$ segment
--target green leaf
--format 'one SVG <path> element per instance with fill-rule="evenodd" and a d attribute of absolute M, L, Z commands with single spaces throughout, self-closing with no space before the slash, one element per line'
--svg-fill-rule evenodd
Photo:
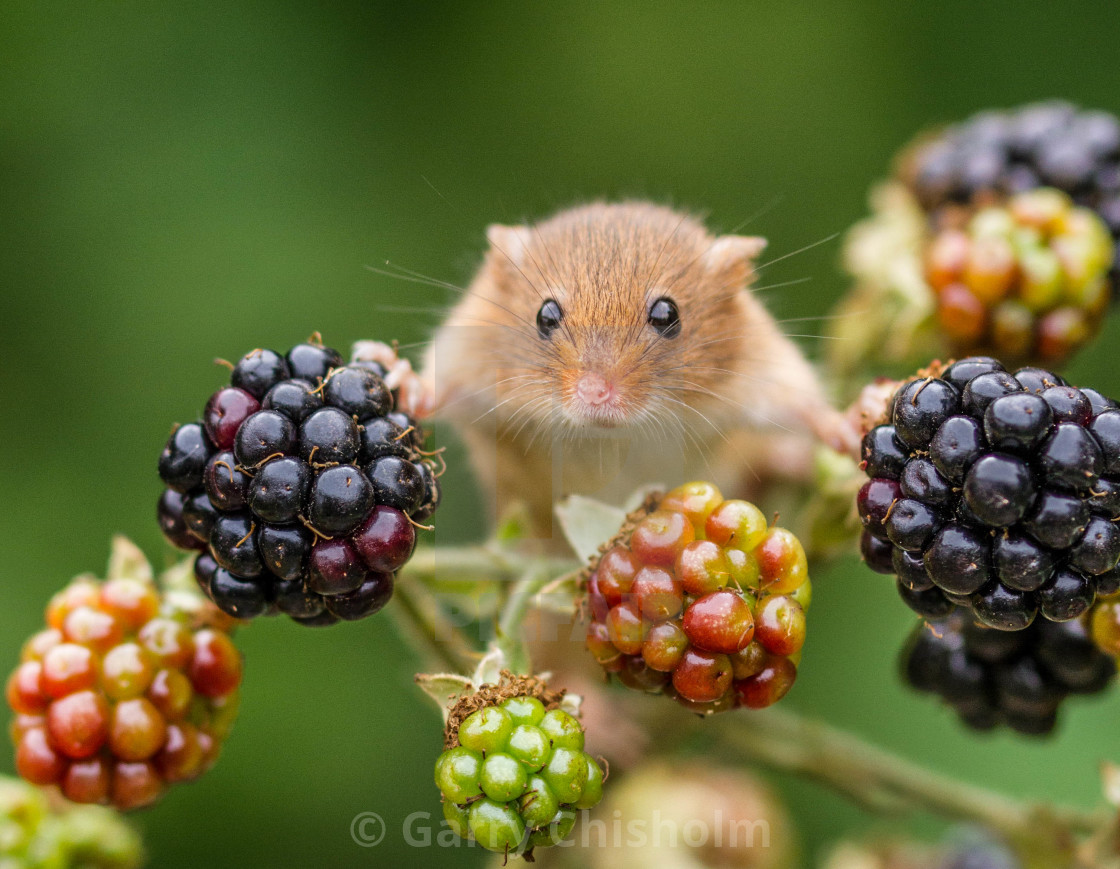
<path fill-rule="evenodd" d="M 579 559 L 586 562 L 598 553 L 600 545 L 612 539 L 618 532 L 626 518 L 626 512 L 622 509 L 579 495 L 573 495 L 556 504 L 555 511 L 566 539 Z"/>
<path fill-rule="evenodd" d="M 439 707 L 445 723 L 450 710 L 463 694 L 471 689 L 471 682 L 467 677 L 456 674 L 419 674 L 415 676 L 415 682 Z"/>

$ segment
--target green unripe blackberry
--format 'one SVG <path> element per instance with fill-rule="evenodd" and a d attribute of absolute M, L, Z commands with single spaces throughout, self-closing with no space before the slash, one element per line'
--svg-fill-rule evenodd
<path fill-rule="evenodd" d="M 435 782 L 442 792 L 444 817 L 456 835 L 475 840 L 490 851 L 529 856 L 533 848 L 556 844 L 570 833 L 578 810 L 590 809 L 601 800 L 605 772 L 598 762 L 584 751 L 584 730 L 577 717 L 559 706 L 564 694 L 547 691 L 537 679 L 514 677 L 505 672 L 499 685 L 487 685 L 460 700 L 449 712 L 444 751 L 435 763 Z"/>

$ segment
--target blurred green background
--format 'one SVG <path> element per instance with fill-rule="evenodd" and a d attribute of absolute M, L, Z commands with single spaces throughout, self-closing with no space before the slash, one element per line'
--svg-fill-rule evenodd
<path fill-rule="evenodd" d="M 841 231 L 864 213 L 867 185 L 885 172 L 893 151 L 919 128 L 985 108 L 1054 96 L 1120 111 L 1116 4 L 847 3 L 402 3 L 330 2 L 62 3 L 0 2 L 0 496 L 0 662 L 13 662 L 49 594 L 74 573 L 103 567 L 111 534 L 125 531 L 161 562 L 169 556 L 154 522 L 155 460 L 172 422 L 192 418 L 224 375 L 209 362 L 261 345 L 285 348 L 317 329 L 336 347 L 367 337 L 422 343 L 436 315 L 398 311 L 444 305 L 450 294 L 367 271 L 387 260 L 457 284 L 467 280 L 479 257 L 486 223 L 538 216 L 589 197 L 644 196 L 703 211 L 715 228 L 729 229 L 767 206 L 748 231 L 768 235 L 777 256 Z M 479 865 L 478 849 L 408 850 L 397 831 L 405 814 L 439 808 L 429 771 L 439 745 L 438 720 L 410 684 L 416 664 L 384 616 L 326 632 L 302 631 L 275 619 L 242 632 L 247 671 L 243 711 L 223 760 L 202 782 L 173 790 L 159 807 L 139 818 L 156 866 Z M 896 684 L 895 653 L 911 622 L 889 584 L 850 561 L 818 580 L 806 666 L 788 703 L 958 775 L 1024 796 L 1092 803 L 1099 760 L 1120 758 L 1120 698 L 1070 703 L 1060 735 L 1050 743 L 968 736 L 947 713 Z M 813 279 L 767 296 L 779 317 L 823 315 L 844 287 L 834 240 L 773 266 L 771 280 Z M 838 836 L 880 824 L 813 786 L 774 777 L 797 816 L 806 855 Z M 1115 321 L 1073 368 L 1073 380 L 1120 394 Z M 457 473 L 439 522 L 439 541 L 474 539 L 481 533 L 467 476 Z M 349 822 L 362 810 L 382 813 L 391 835 L 368 851 L 351 842 Z"/>

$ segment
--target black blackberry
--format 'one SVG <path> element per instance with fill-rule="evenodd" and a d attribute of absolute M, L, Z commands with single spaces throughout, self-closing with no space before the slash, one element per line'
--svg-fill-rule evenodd
<path fill-rule="evenodd" d="M 970 609 L 976 619 L 991 627 L 1013 632 L 1027 628 L 1038 615 L 1052 621 L 1068 621 L 1083 614 L 1110 582 L 1120 560 L 1120 484 L 1120 470 L 1120 410 L 1094 391 L 1074 389 L 1054 374 L 1035 368 L 1009 373 L 991 358 L 969 358 L 953 364 L 938 374 L 914 379 L 900 386 L 891 404 L 891 421 L 874 428 L 863 440 L 863 468 L 871 478 L 861 489 L 856 504 L 864 526 L 862 553 L 874 571 L 898 575 L 900 593 L 913 610 L 927 618 L 954 604 Z"/>
<path fill-rule="evenodd" d="M 1003 725 L 1026 735 L 1044 735 L 1054 730 L 1060 704 L 1071 694 L 1095 694 L 1106 688 L 1116 674 L 1116 661 L 1096 648 L 1081 620 L 1056 623 L 1041 619 L 1025 629 L 1014 633 L 995 630 L 976 623 L 967 611 L 959 608 L 915 628 L 904 649 L 901 665 L 904 680 L 916 690 L 936 695 L 953 708 L 967 727 L 984 730 Z"/>
<path fill-rule="evenodd" d="M 1108 227 L 1114 241 L 1120 239 L 1120 122 L 1111 113 L 1079 109 L 1068 103 L 1056 101 L 1027 105 L 1004 112 L 984 112 L 943 131 L 938 137 L 914 148 L 902 171 L 905 179 L 923 207 L 930 212 L 954 205 L 981 206 L 1036 187 L 1053 187 L 1068 193 L 1076 203 L 1094 209 Z M 1113 264 L 1112 280 L 1115 284 L 1120 266 Z"/>
<path fill-rule="evenodd" d="M 167 487 L 158 501 L 157 516 L 166 537 L 179 548 L 201 551 L 194 569 L 200 587 L 225 613 L 245 619 L 268 613 L 284 613 L 303 625 L 320 626 L 362 618 L 382 608 L 392 594 L 394 575 L 413 553 L 417 528 L 429 520 L 441 500 L 438 474 L 430 453 L 423 452 L 426 434 L 410 416 L 394 409 L 394 397 L 384 381 L 385 368 L 378 363 L 345 365 L 337 352 L 312 340 L 285 353 L 256 349 L 234 364 L 230 384 L 215 392 L 206 404 L 202 421 L 176 427 L 160 458 L 159 472 Z"/>

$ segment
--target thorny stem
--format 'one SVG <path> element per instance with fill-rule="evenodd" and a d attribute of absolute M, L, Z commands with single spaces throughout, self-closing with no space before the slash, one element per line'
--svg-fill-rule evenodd
<path fill-rule="evenodd" d="M 950 777 L 892 753 L 841 729 L 789 712 L 773 709 L 726 716 L 718 734 L 719 745 L 731 756 L 813 780 L 845 796 L 869 810 L 882 814 L 921 810 L 950 819 L 981 823 L 1017 842 L 1044 843 L 1047 848 L 1068 852 L 1075 837 L 1101 832 L 1109 821 L 1110 813 L 1023 801 Z M 548 579 L 571 571 L 571 560 L 544 559 L 480 547 L 420 549 L 402 571 L 395 598 L 430 650 L 454 671 L 468 674 L 478 653 L 462 629 L 449 620 L 426 583 L 439 579 L 472 579 L 515 583 L 498 618 L 498 639 L 518 637 L 523 619 Z"/>
<path fill-rule="evenodd" d="M 795 714 L 773 708 L 740 714 L 720 729 L 719 739 L 722 747 L 741 758 L 812 779 L 837 791 L 872 811 L 889 814 L 921 809 L 950 819 L 977 821 L 1019 842 L 1050 833 L 1086 834 L 1101 829 L 1108 814 L 1069 807 L 1029 803 L 939 773 L 869 743 L 848 732 Z"/>
<path fill-rule="evenodd" d="M 411 577 L 402 575 L 395 586 L 393 599 L 397 606 L 397 611 L 403 614 L 406 628 L 431 655 L 452 672 L 466 674 L 473 670 L 478 654 L 461 627 L 448 618 L 436 597 L 421 583 L 412 581 Z"/>

